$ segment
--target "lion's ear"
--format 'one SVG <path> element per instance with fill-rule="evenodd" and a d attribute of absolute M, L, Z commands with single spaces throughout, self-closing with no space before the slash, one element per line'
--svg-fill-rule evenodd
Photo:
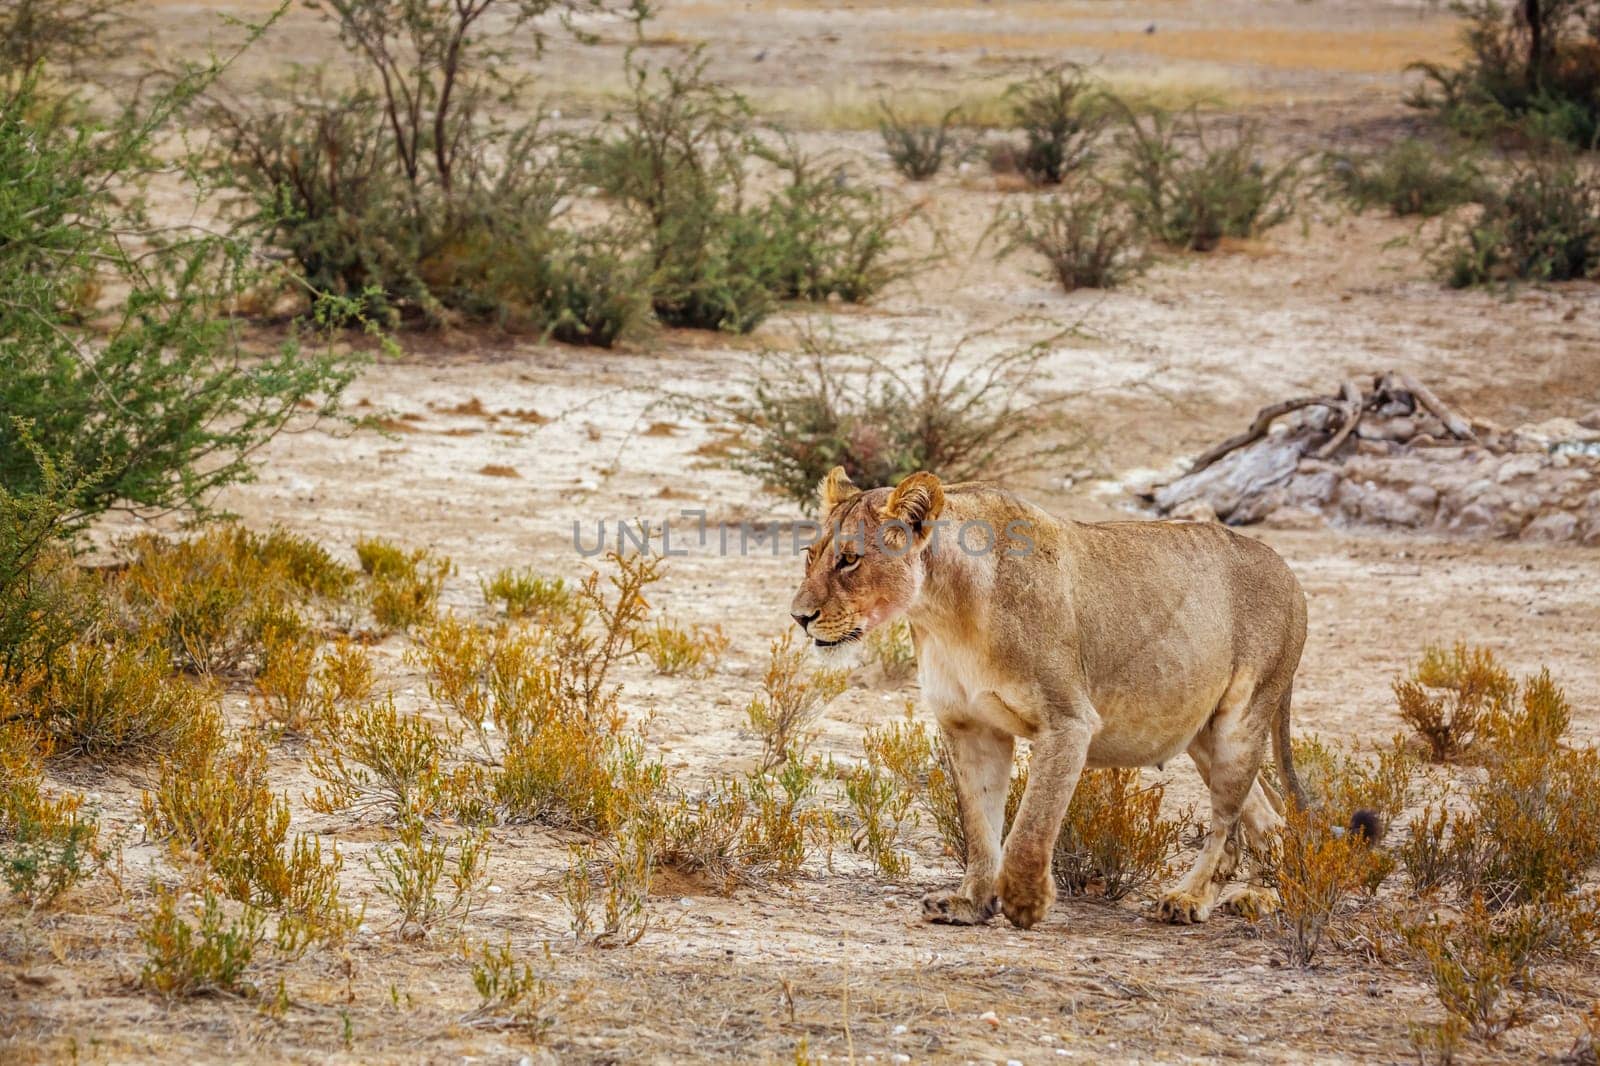
<path fill-rule="evenodd" d="M 831 512 L 839 505 L 860 494 L 861 490 L 852 482 L 842 466 L 834 466 L 821 481 L 818 488 L 821 505 L 821 512 L 824 516 Z"/>
<path fill-rule="evenodd" d="M 894 489 L 879 513 L 883 520 L 903 523 L 919 542 L 926 538 L 925 526 L 938 518 L 944 503 L 944 496 L 939 478 L 925 471 L 919 471 L 902 480 Z"/>

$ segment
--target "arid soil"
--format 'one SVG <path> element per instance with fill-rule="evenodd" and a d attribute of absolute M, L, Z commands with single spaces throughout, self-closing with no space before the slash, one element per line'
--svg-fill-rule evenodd
<path fill-rule="evenodd" d="M 1307 971 L 1286 967 L 1275 927 L 1222 916 L 1190 929 L 1155 924 L 1150 902 L 1061 901 L 1040 928 L 941 928 L 919 922 L 917 896 L 960 875 L 926 826 L 915 835 L 913 872 L 903 884 L 885 881 L 847 847 L 813 860 L 797 883 L 717 895 L 687 878 L 661 879 L 652 928 L 636 946 L 607 950 L 574 946 L 558 894 L 568 838 L 526 826 L 492 830 L 491 894 L 468 932 L 540 960 L 567 997 L 540 1045 L 458 1025 L 476 999 L 455 938 L 397 944 L 364 861 L 383 834 L 306 810 L 303 750 L 274 752 L 274 784 L 290 794 L 298 825 L 339 842 L 349 896 L 368 895 L 366 927 L 338 961 L 285 974 L 292 1005 L 280 1017 L 229 998 L 165 1005 L 131 987 L 142 957 L 129 920 L 160 848 L 142 840 L 136 806 L 145 775 L 76 768 L 55 783 L 93 793 L 125 840 L 122 892 L 104 875 L 46 916 L 0 929 L 0 1048 L 21 1061 L 590 1062 L 795 1061 L 797 1049 L 824 1061 L 1397 1061 L 1413 1059 L 1408 1029 L 1442 1016 L 1423 973 L 1372 960 L 1349 929 Z M 948 255 L 866 308 L 827 308 L 828 329 L 892 358 L 946 348 L 980 328 L 1021 343 L 1077 325 L 1048 361 L 1041 393 L 1062 393 L 1096 448 L 1068 466 L 1034 471 L 1017 486 L 1056 513 L 1084 520 L 1138 517 L 1128 485 L 1179 470 L 1186 458 L 1242 427 L 1261 404 L 1383 369 L 1411 371 L 1462 410 L 1509 425 L 1600 408 L 1600 289 L 1590 283 L 1459 293 L 1439 286 L 1426 259 L 1433 229 L 1377 216 L 1349 217 L 1308 196 L 1295 222 L 1207 256 L 1172 255 L 1123 290 L 1063 295 L 1022 256 L 997 264 L 979 242 L 1005 192 L 978 162 L 912 187 L 888 169 L 876 132 L 830 128 L 830 117 L 892 90 L 955 91 L 1002 81 L 1041 57 L 1101 61 L 1110 76 L 1179 95 L 1188 86 L 1262 120 L 1283 152 L 1378 144 L 1420 121 L 1400 103 L 1407 58 L 1449 55 L 1455 27 L 1430 5 L 1357 0 L 1311 3 L 669 3 L 646 32 L 654 56 L 704 42 L 715 72 L 798 116 L 808 145 L 841 153 L 853 175 L 917 202 Z M 726 428 L 685 415 L 667 394 L 726 395 L 755 347 L 788 345 L 826 313 L 795 308 L 743 339 L 662 331 L 609 354 L 472 333 L 401 339 L 401 358 L 378 357 L 348 393 L 356 413 L 386 414 L 399 433 L 320 425 L 282 436 L 263 453 L 259 480 L 217 501 L 256 528 L 278 522 L 341 551 L 365 534 L 438 549 L 457 562 L 445 606 L 482 614 L 478 580 L 509 564 L 572 577 L 588 572 L 572 533 L 639 517 L 656 524 L 702 508 L 712 522 L 796 518 L 799 512 L 703 454 Z M 1250 529 L 1286 557 L 1309 595 L 1310 635 L 1296 687 L 1296 729 L 1349 745 L 1385 740 L 1400 728 L 1389 686 L 1429 643 L 1463 639 L 1491 648 L 1519 674 L 1547 665 L 1572 697 L 1576 738 L 1600 740 L 1600 553 L 1596 549 L 1268 523 Z M 692 543 L 651 599 L 658 612 L 685 623 L 720 623 L 734 641 L 715 677 L 691 682 L 626 668 L 624 701 L 672 770 L 696 779 L 749 768 L 760 747 L 743 716 L 801 567 L 785 553 L 724 556 Z M 1562 967 L 1533 1024 L 1469 1059 L 1523 1063 L 1565 1051 L 1600 982 L 1592 959 Z M 591 111 L 633 30 L 614 24 L 586 50 L 553 36 L 540 71 L 557 108 L 565 86 L 585 85 L 571 107 Z M 902 711 L 916 686 L 887 687 L 865 674 L 825 712 L 819 752 L 858 760 L 863 728 Z M 268 3 L 142 4 L 162 48 L 198 48 L 220 10 L 260 14 Z M 298 9 L 247 58 L 251 76 L 324 54 L 329 35 Z M 426 705 L 426 686 L 393 639 L 378 652 L 402 708 Z M 1202 800 L 1194 768 L 1184 759 L 1158 773 L 1175 805 Z M 106 552 L 139 524 L 120 518 L 93 531 Z M 242 688 L 226 704 L 235 725 L 250 720 Z M 452 413 L 475 398 L 487 413 Z"/>

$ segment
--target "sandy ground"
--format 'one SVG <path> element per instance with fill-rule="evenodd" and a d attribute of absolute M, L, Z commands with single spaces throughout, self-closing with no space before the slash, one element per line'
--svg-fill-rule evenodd
<path fill-rule="evenodd" d="M 0 935 L 0 1045 L 27 1060 L 367 1062 L 793 1060 L 802 1039 L 812 1057 L 837 1061 L 1396 1061 L 1410 1058 L 1407 1027 L 1440 1016 L 1419 973 L 1374 964 L 1346 942 L 1308 971 L 1285 968 L 1276 936 L 1231 917 L 1183 930 L 1153 923 L 1148 902 L 1063 901 L 1037 930 L 932 928 L 916 920 L 917 894 L 959 876 L 925 829 L 917 835 L 912 877 L 886 883 L 848 851 L 813 861 L 796 884 L 719 897 L 686 880 L 659 885 L 656 927 L 635 947 L 607 952 L 573 946 L 557 894 L 567 841 L 541 829 L 494 829 L 491 896 L 466 932 L 536 958 L 550 944 L 550 975 L 568 997 L 542 1047 L 465 1029 L 455 1020 L 476 1001 L 453 939 L 397 947 L 363 859 L 382 836 L 305 810 L 302 752 L 276 751 L 273 780 L 293 801 L 298 825 L 339 841 L 349 894 L 369 897 L 367 933 L 338 958 L 291 973 L 292 1007 L 281 1018 L 227 999 L 167 1007 L 129 988 L 141 956 L 128 919 L 158 848 L 139 840 L 134 809 L 144 776 L 73 767 L 57 781 L 99 795 L 109 824 L 127 827 L 123 899 L 104 877 L 51 914 Z M 1077 323 L 1078 336 L 1052 353 L 1040 391 L 1061 394 L 1099 446 L 1071 468 L 1032 470 L 1021 487 L 1056 513 L 1089 521 L 1129 514 L 1128 482 L 1165 469 L 1241 425 L 1260 404 L 1373 370 L 1410 369 L 1466 411 L 1508 423 L 1584 413 L 1600 405 L 1600 288 L 1583 284 L 1503 292 L 1449 293 L 1430 278 L 1426 230 L 1378 217 L 1339 217 L 1308 199 L 1303 220 L 1205 258 L 1172 258 L 1116 293 L 1063 295 L 1019 258 L 998 265 L 975 245 L 1004 194 L 972 167 L 910 189 L 888 171 L 875 134 L 814 129 L 807 143 L 846 154 L 854 174 L 917 200 L 953 252 L 867 309 L 839 309 L 830 328 L 893 359 L 990 327 L 1019 342 Z M 388 413 L 409 428 L 390 435 L 322 426 L 283 436 L 263 452 L 260 478 L 217 501 L 254 527 L 278 522 L 347 553 L 356 536 L 377 534 L 448 553 L 459 566 L 444 601 L 462 612 L 482 612 L 478 578 L 510 564 L 573 577 L 589 565 L 573 548 L 573 526 L 637 518 L 682 521 L 679 509 L 705 509 L 711 520 L 790 519 L 798 513 L 696 452 L 723 429 L 670 408 L 666 394 L 725 395 L 754 346 L 789 344 L 817 313 L 791 309 L 743 340 L 664 332 L 608 354 L 475 335 L 405 340 L 406 355 L 374 363 L 348 393 L 357 413 Z M 1215 87 L 1265 122 L 1286 151 L 1378 142 L 1416 121 L 1396 100 L 1404 81 L 1386 51 L 1447 55 L 1452 27 L 1428 5 L 1347 0 L 1338 3 L 932 4 L 671 3 L 647 33 L 659 49 L 706 41 L 717 73 L 817 117 L 845 97 L 1001 79 L 1041 55 L 1097 59 L 1115 76 Z M 1464 639 L 1490 647 L 1519 673 L 1547 664 L 1573 697 L 1576 735 L 1600 737 L 1600 555 L 1593 550 L 1267 526 L 1252 529 L 1288 559 L 1308 591 L 1311 630 L 1296 688 L 1297 728 L 1355 745 L 1399 729 L 1389 685 L 1428 643 Z M 658 589 L 656 608 L 680 622 L 719 622 L 734 640 L 719 672 L 703 682 L 625 671 L 625 705 L 637 718 L 654 711 L 651 747 L 690 779 L 748 768 L 760 746 L 741 723 L 772 636 L 782 630 L 799 562 L 766 554 L 726 557 L 692 546 Z M 1541 1001 L 1536 1024 L 1469 1058 L 1519 1063 L 1569 1046 L 1575 1009 L 1600 990 L 1591 960 L 1559 975 L 1566 1001 Z M 916 695 L 866 680 L 829 706 L 817 751 L 859 759 L 861 733 Z M 612 69 L 631 29 L 611 25 L 595 50 L 552 40 L 545 69 L 552 92 Z M 164 47 L 197 47 L 212 31 L 203 12 L 265 10 L 268 3 L 182 4 L 142 4 Z M 318 57 L 327 37 L 298 9 L 248 61 L 250 73 Z M 422 706 L 426 688 L 393 639 L 379 651 L 401 706 Z M 1202 798 L 1194 769 L 1184 759 L 1157 775 L 1178 805 Z M 121 519 L 94 532 L 108 546 L 137 525 Z M 249 718 L 243 690 L 227 699 L 235 722 Z M 552 420 L 540 426 L 506 413 L 532 409 Z M 488 463 L 513 468 L 516 478 L 480 474 Z M 452 413 L 477 398 L 489 414 Z"/>

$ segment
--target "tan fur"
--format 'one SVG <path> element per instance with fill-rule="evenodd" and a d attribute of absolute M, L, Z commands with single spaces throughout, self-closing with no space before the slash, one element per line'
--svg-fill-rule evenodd
<path fill-rule="evenodd" d="M 1211 830 L 1191 871 L 1161 897 L 1159 914 L 1172 923 L 1204 922 L 1219 901 L 1251 914 L 1270 908 L 1270 895 L 1259 890 L 1222 892 L 1241 861 L 1242 844 L 1265 854 L 1281 825 L 1281 800 L 1257 775 L 1271 741 L 1288 782 L 1297 786 L 1286 747 L 1291 686 L 1305 637 L 1305 599 L 1290 569 L 1270 548 L 1213 523 L 1155 522 L 1078 523 L 1060 520 L 1006 491 L 983 483 L 944 484 L 921 472 L 893 488 L 859 492 L 837 468 L 823 483 L 824 534 L 808 554 L 807 573 L 790 609 L 819 646 L 848 643 L 901 615 L 911 622 L 923 698 L 941 726 L 953 758 L 968 850 L 967 874 L 957 892 L 924 897 L 924 914 L 931 921 L 964 924 L 985 921 L 998 910 L 1024 929 L 1041 920 L 1055 898 L 1049 858 L 1082 768 L 1156 765 L 1188 750 L 1211 792 Z M 1031 741 L 1030 779 L 1011 830 L 1002 843 L 1002 823 L 1016 737 Z M 983 553 L 983 528 L 994 532 L 994 549 Z"/>

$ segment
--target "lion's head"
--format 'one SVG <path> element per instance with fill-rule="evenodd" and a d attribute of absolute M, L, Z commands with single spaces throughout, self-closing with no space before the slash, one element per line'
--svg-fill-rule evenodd
<path fill-rule="evenodd" d="M 924 576 L 923 552 L 945 501 L 939 478 L 923 471 L 910 475 L 894 487 L 862 491 L 850 481 L 843 467 L 835 467 L 819 484 L 821 531 L 806 553 L 806 574 L 791 603 L 791 615 L 820 649 L 854 643 L 871 630 L 902 615 L 918 595 Z"/>

